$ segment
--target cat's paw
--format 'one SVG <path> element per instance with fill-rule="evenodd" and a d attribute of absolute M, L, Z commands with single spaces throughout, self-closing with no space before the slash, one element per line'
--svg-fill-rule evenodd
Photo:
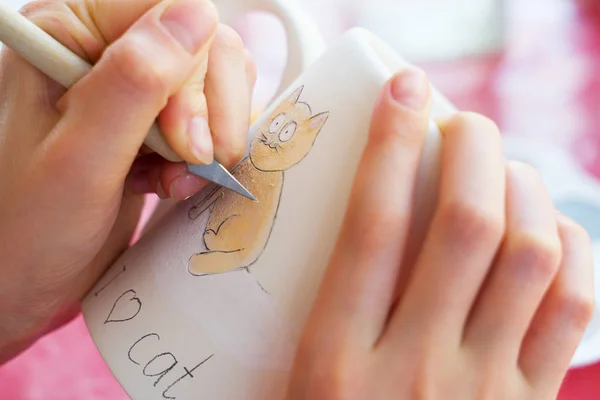
<path fill-rule="evenodd" d="M 222 252 L 207 252 L 193 255 L 188 262 L 188 269 L 191 274 L 197 276 L 203 276 L 219 274 L 240 270 L 240 256 L 239 252 L 232 252 L 228 253 Z"/>

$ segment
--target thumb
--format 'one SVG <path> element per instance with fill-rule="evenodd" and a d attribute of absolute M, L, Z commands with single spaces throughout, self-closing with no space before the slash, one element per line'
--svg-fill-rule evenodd
<path fill-rule="evenodd" d="M 207 64 L 208 51 L 217 26 L 217 14 L 211 2 L 206 0 L 163 1 L 147 12 L 124 33 L 121 37 L 108 47 L 90 73 L 73 86 L 59 104 L 63 116 L 47 139 L 44 149 L 47 156 L 64 166 L 66 161 L 87 182 L 104 182 L 110 178 L 115 183 L 122 183 L 150 128 L 172 94 L 176 93 L 196 70 Z"/>

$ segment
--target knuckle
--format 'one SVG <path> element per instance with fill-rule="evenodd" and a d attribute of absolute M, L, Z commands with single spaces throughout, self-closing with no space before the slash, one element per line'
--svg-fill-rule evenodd
<path fill-rule="evenodd" d="M 518 234 L 518 237 L 512 240 L 509 246 L 510 259 L 512 264 L 521 268 L 525 267 L 534 274 L 534 277 L 540 277 L 545 279 L 555 275 L 559 267 L 562 256 L 562 251 L 560 242 L 557 237 L 553 237 L 544 232 L 523 232 Z"/>
<path fill-rule="evenodd" d="M 427 119 L 420 115 L 408 116 L 402 108 L 396 107 L 392 102 L 382 102 L 380 106 L 376 107 L 375 112 L 371 120 L 369 139 L 368 146 L 377 148 L 377 151 L 396 152 L 400 149 L 416 149 L 421 147 L 424 140 L 428 122 Z"/>
<path fill-rule="evenodd" d="M 409 384 L 408 388 L 410 394 L 409 398 L 414 399 L 428 399 L 439 398 L 438 380 L 439 376 L 439 365 L 435 362 L 440 358 L 433 349 L 420 345 L 419 354 L 411 358 L 412 371 L 408 374 Z"/>
<path fill-rule="evenodd" d="M 513 172 L 514 175 L 525 176 L 531 181 L 536 181 L 543 184 L 543 180 L 538 170 L 531 165 L 527 163 L 519 161 L 511 160 L 507 163 L 509 171 Z"/>
<path fill-rule="evenodd" d="M 341 400 L 351 398 L 361 398 L 356 396 L 363 391 L 363 385 L 361 377 L 364 375 L 359 364 L 350 356 L 348 351 L 340 350 L 342 346 L 336 345 L 332 348 L 319 350 L 318 346 L 302 344 L 298 347 L 296 362 L 305 372 L 304 377 L 301 382 L 296 382 L 296 384 L 302 387 L 306 392 L 319 399 Z"/>
<path fill-rule="evenodd" d="M 65 3 L 54 0 L 39 0 L 27 4 L 20 9 L 20 13 L 42 29 L 49 32 L 54 36 L 60 39 L 71 36 L 68 30 L 72 22 L 72 14 L 69 8 Z"/>
<path fill-rule="evenodd" d="M 217 133 L 213 135 L 213 141 L 215 149 L 220 152 L 224 156 L 226 164 L 229 164 L 233 165 L 243 158 L 246 152 L 246 140 L 244 135 L 225 135 Z M 239 132 L 244 133 L 244 130 Z"/>
<path fill-rule="evenodd" d="M 169 85 L 169 78 L 166 72 L 160 63 L 147 62 L 152 59 L 143 49 L 144 47 L 137 44 L 134 38 L 130 37 L 122 39 L 107 49 L 105 58 L 111 67 L 116 76 L 117 81 L 137 93 L 167 93 Z"/>
<path fill-rule="evenodd" d="M 245 46 L 243 41 L 240 35 L 233 29 L 227 25 L 219 24 L 216 35 L 214 41 L 213 46 L 219 50 L 237 53 L 244 54 Z"/>
<path fill-rule="evenodd" d="M 99 58 L 101 51 L 105 46 L 105 40 L 99 37 L 99 31 L 96 26 L 92 26 L 94 19 L 89 15 L 90 11 L 87 6 L 82 2 L 78 2 L 59 0 L 39 0 L 25 5 L 20 9 L 20 13 L 36 25 L 49 34 L 65 46 L 87 61 L 94 61 Z M 85 35 L 86 40 L 82 41 L 77 39 Z"/>
<path fill-rule="evenodd" d="M 352 248 L 358 250 L 357 254 L 363 254 L 368 256 L 379 253 L 384 249 L 398 245 L 398 232 L 402 231 L 401 227 L 407 225 L 410 220 L 408 213 L 403 213 L 400 211 L 389 212 L 383 209 L 379 209 L 368 212 L 361 211 L 361 215 L 349 215 L 347 220 L 352 221 L 349 228 L 344 231 L 351 236 Z"/>
<path fill-rule="evenodd" d="M 39 13 L 40 11 L 55 8 L 57 4 L 57 0 L 38 0 L 26 4 L 20 8 L 19 12 L 24 16 L 28 17 L 32 17 Z"/>
<path fill-rule="evenodd" d="M 490 210 L 486 210 L 480 205 L 474 205 L 460 201 L 455 201 L 442 206 L 439 212 L 442 225 L 444 226 L 448 236 L 459 243 L 466 245 L 481 242 L 490 242 L 499 243 L 504 234 L 505 228 L 504 218 L 501 213 L 496 213 Z"/>
<path fill-rule="evenodd" d="M 435 392 L 431 377 L 432 377 L 432 371 L 430 367 L 419 365 L 416 369 L 414 378 L 411 383 L 410 388 L 410 398 L 415 399 L 430 399 L 434 398 L 434 394 Z"/>
<path fill-rule="evenodd" d="M 572 293 L 560 295 L 558 302 L 559 312 L 569 325 L 582 332 L 585 331 L 593 316 L 595 308 L 594 292 L 588 293 Z"/>
<path fill-rule="evenodd" d="M 426 129 L 427 125 L 426 126 L 427 120 L 420 118 L 412 118 L 404 123 L 402 129 L 394 129 L 385 131 L 389 134 L 383 136 L 383 141 L 386 146 L 392 144 L 389 149 L 394 150 L 394 146 L 397 150 L 397 145 L 413 149 L 417 149 L 421 147 L 424 141 Z M 422 134 L 415 134 L 420 133 Z"/>
<path fill-rule="evenodd" d="M 349 362 L 343 357 L 339 357 L 332 361 L 328 379 L 322 391 L 327 399 L 339 399 L 339 400 L 351 398 L 355 394 L 361 392 L 359 385 L 361 373 L 351 365 L 356 363 Z"/>
<path fill-rule="evenodd" d="M 442 128 L 444 135 L 450 135 L 465 132 L 476 132 L 480 135 L 490 135 L 500 140 L 500 131 L 496 123 L 489 118 L 480 114 L 471 112 L 459 112 L 448 118 L 442 126 Z"/>
<path fill-rule="evenodd" d="M 561 215 L 558 222 L 560 231 L 565 240 L 570 244 L 580 245 L 584 245 L 591 248 L 591 239 L 588 231 L 582 226 L 573 220 Z"/>

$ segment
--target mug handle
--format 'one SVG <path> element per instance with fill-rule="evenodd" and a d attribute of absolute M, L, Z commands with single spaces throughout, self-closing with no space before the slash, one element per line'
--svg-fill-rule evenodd
<path fill-rule="evenodd" d="M 268 102 L 268 105 L 279 96 L 299 76 L 315 61 L 325 52 L 325 42 L 315 22 L 309 15 L 290 0 L 215 0 L 222 21 L 226 23 L 231 22 L 236 18 L 253 11 L 264 11 L 276 16 L 282 23 L 286 33 L 287 43 L 287 61 L 282 80 L 276 92 Z M 140 234 L 147 232 L 150 227 L 160 220 L 162 216 L 176 204 L 171 201 L 160 201 L 152 205 L 154 212 L 152 217 L 141 230 Z"/>
<path fill-rule="evenodd" d="M 277 97 L 302 73 L 325 52 L 325 42 L 314 20 L 303 10 L 290 0 L 216 0 L 221 18 L 226 23 L 249 12 L 256 11 L 264 11 L 276 16 L 282 23 L 286 33 L 287 45 L 287 62 L 280 85 L 272 99 Z"/>

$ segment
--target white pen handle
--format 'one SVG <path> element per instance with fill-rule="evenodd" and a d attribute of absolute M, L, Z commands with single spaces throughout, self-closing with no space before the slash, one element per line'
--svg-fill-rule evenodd
<path fill-rule="evenodd" d="M 66 88 L 70 87 L 89 72 L 92 67 L 78 56 L 23 16 L 0 1 L 0 41 L 13 50 L 49 77 Z M 155 122 L 143 143 L 169 161 L 177 162 L 182 160 L 171 148 L 165 140 L 160 128 Z"/>

